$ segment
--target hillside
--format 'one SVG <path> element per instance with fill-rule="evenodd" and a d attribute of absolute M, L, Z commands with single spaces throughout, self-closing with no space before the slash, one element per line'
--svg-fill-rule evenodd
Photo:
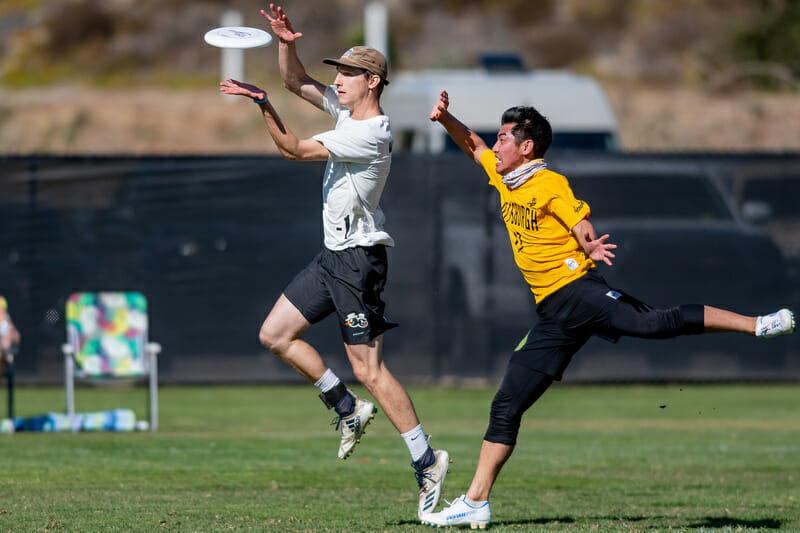
<path fill-rule="evenodd" d="M 601 3 L 590 0 L 385 0 L 390 12 L 390 60 L 393 70 L 474 66 L 480 51 L 513 50 L 521 54 L 528 68 L 566 68 L 594 76 L 606 89 L 620 121 L 624 150 L 800 150 L 800 107 L 797 51 L 800 47 L 800 9 L 795 2 L 609 0 Z M 187 3 L 176 0 L 3 0 L 0 13 L 0 153 L 221 153 L 275 150 L 251 104 L 217 95 L 220 51 L 202 43 L 203 32 L 218 25 L 224 8 L 241 9 L 245 25 L 266 26 L 258 11 L 262 3 L 239 0 Z M 295 0 L 285 6 L 297 30 L 306 34 L 297 46 L 309 71 L 321 81 L 329 81 L 332 72 L 318 61 L 362 40 L 363 1 L 337 0 L 323 4 L 309 0 Z M 330 126 L 325 116 L 283 91 L 277 72 L 277 46 L 246 52 L 246 78 L 267 88 L 288 123 L 302 137 Z"/>

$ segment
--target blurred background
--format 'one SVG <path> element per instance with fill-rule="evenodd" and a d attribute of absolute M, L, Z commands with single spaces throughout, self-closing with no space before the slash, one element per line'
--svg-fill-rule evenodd
<path fill-rule="evenodd" d="M 800 144 L 800 101 L 797 97 L 800 41 L 800 5 L 794 0 L 442 0 L 383 0 L 388 13 L 388 43 L 391 72 L 426 69 L 476 68 L 481 53 L 508 50 L 519 54 L 526 69 L 563 68 L 595 78 L 606 91 L 618 119 L 623 150 L 795 150 Z M 112 0 L 3 0 L 0 7 L 0 149 L 4 153 L 218 153 L 275 151 L 256 114 L 245 101 L 222 105 L 218 90 L 221 51 L 204 43 L 202 34 L 219 24 L 226 10 L 240 11 L 245 26 L 267 28 L 259 10 L 268 4 L 250 1 Z M 321 58 L 336 55 L 365 38 L 365 0 L 291 0 L 285 7 L 295 27 L 305 35 L 297 46 L 307 69 L 322 82 L 332 81 L 332 70 L 321 63 Z M 245 52 L 245 79 L 267 88 L 298 133 L 310 135 L 329 125 L 324 116 L 282 91 L 277 65 L 277 46 Z"/>
<path fill-rule="evenodd" d="M 522 103 L 539 107 L 553 122 L 557 140 L 548 158 L 550 167 L 570 177 L 576 195 L 592 205 L 594 224 L 621 246 L 616 265 L 602 272 L 614 284 L 656 306 L 703 302 L 757 315 L 800 303 L 800 219 L 800 2 L 787 0 L 436 0 L 330 1 L 293 0 L 284 6 L 296 31 L 304 32 L 297 49 L 310 75 L 327 84 L 334 72 L 320 61 L 377 36 L 390 61 L 390 81 L 382 102 L 392 119 L 396 145 L 392 175 L 382 203 L 397 246 L 391 253 L 387 313 L 403 327 L 386 335 L 386 359 L 404 380 L 473 382 L 498 379 L 511 350 L 532 324 L 534 303 L 515 266 L 496 203 L 478 168 L 456 151 L 425 118 L 439 89 L 451 89 L 453 113 L 490 136 L 503 109 Z M 4 0 L 0 5 L 0 287 L 25 341 L 17 362 L 18 381 L 43 383 L 63 380 L 64 304 L 70 293 L 81 290 L 139 290 L 150 300 L 151 338 L 163 344 L 160 377 L 165 382 L 282 381 L 298 377 L 257 343 L 258 327 L 284 286 L 321 246 L 320 178 L 324 164 L 283 162 L 250 101 L 219 95 L 218 83 L 233 67 L 222 65 L 223 52 L 204 43 L 203 34 L 238 12 L 242 25 L 268 28 L 259 11 L 268 5 L 250 1 Z M 800 378 L 800 342 L 797 335 L 764 342 L 735 335 L 655 342 L 624 340 L 615 345 L 593 340 L 569 368 L 566 381 L 793 380 Z M 327 116 L 282 89 L 275 44 L 241 53 L 235 74 L 266 89 L 289 126 L 302 138 L 333 127 Z M 341 376 L 349 372 L 336 326 L 328 320 L 308 334 Z"/>

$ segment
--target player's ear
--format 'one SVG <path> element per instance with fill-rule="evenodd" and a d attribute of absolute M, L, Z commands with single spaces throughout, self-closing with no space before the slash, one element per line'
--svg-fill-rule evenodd
<path fill-rule="evenodd" d="M 373 74 L 372 74 L 369 79 L 368 85 L 369 89 L 375 89 L 380 85 L 381 81 L 381 80 L 380 76 Z"/>
<path fill-rule="evenodd" d="M 520 147 L 522 154 L 528 156 L 532 154 L 534 150 L 534 143 L 531 139 L 526 139 L 521 143 Z"/>

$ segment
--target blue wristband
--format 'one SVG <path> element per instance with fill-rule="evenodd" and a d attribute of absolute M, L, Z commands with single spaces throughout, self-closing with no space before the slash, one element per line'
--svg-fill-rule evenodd
<path fill-rule="evenodd" d="M 253 102 L 257 104 L 262 104 L 267 103 L 268 99 L 266 95 L 266 93 L 263 99 L 264 100 L 256 100 L 254 97 Z"/>

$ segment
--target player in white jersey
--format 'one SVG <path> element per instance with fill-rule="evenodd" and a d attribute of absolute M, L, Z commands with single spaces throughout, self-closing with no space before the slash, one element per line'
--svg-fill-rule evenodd
<path fill-rule="evenodd" d="M 376 410 L 372 402 L 355 396 L 326 365 L 317 351 L 300 337 L 308 327 L 335 312 L 338 317 L 346 351 L 356 378 L 366 387 L 403 437 L 411 454 L 420 493 L 418 513 L 432 510 L 438 502 L 449 461 L 447 451 L 431 449 L 407 392 L 385 366 L 382 356 L 383 332 L 397 325 L 386 320 L 383 313 L 385 305 L 381 298 L 387 271 L 386 247 L 395 244 L 383 227 L 384 218 L 379 202 L 391 165 L 392 138 L 389 119 L 380 109 L 380 94 L 388 82 L 386 60 L 378 50 L 362 46 L 353 47 L 338 58 L 323 61 L 338 68 L 334 83 L 327 87 L 310 77 L 296 55 L 296 41 L 303 35 L 294 31 L 282 8 L 270 4 L 270 13 L 261 10 L 279 40 L 279 62 L 282 79 L 288 89 L 334 118 L 335 128 L 306 139 L 299 139 L 284 125 L 262 88 L 230 79 L 221 83 L 221 92 L 249 97 L 259 105 L 269 132 L 283 156 L 294 161 L 327 160 L 323 184 L 323 208 L 324 248 L 312 262 L 291 281 L 275 304 L 261 327 L 260 340 L 271 351 L 321 390 L 320 396 L 327 407 L 336 409 L 342 434 L 339 457 L 345 459 L 350 455 Z"/>

